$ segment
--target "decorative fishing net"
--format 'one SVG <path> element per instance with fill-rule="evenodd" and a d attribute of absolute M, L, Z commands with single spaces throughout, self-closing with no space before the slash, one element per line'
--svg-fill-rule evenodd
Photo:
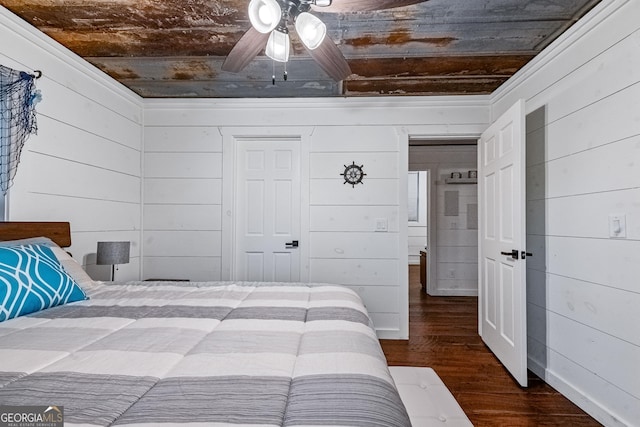
<path fill-rule="evenodd" d="M 0 191 L 4 196 L 12 183 L 17 170 L 23 145 L 30 134 L 37 131 L 35 106 L 41 99 L 40 92 L 35 89 L 36 76 L 0 65 Z"/>

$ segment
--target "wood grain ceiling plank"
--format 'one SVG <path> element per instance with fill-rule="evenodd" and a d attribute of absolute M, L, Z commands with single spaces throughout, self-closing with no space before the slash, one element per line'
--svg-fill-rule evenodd
<path fill-rule="evenodd" d="M 507 77 L 469 77 L 467 78 L 433 78 L 411 79 L 380 79 L 350 80 L 344 81 L 344 96 L 409 95 L 468 95 L 489 94 L 506 81 Z"/>

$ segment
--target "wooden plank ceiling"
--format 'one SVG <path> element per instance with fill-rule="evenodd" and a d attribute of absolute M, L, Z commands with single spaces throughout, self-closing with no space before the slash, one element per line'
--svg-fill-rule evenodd
<path fill-rule="evenodd" d="M 353 74 L 342 82 L 332 81 L 310 57 L 292 30 L 292 56 L 286 66 L 288 79 L 283 81 L 284 64 L 273 62 L 262 53 L 238 74 L 222 71 L 221 66 L 226 56 L 250 25 L 247 15 L 248 0 L 0 0 L 0 4 L 79 55 L 143 97 L 231 98 L 328 97 L 487 94 L 493 91 L 599 2 L 601 0 L 429 0 L 413 5 L 380 11 L 337 13 L 313 12 L 327 24 L 328 33 L 347 59 Z M 346 0 L 333 0 L 335 4 Z"/>

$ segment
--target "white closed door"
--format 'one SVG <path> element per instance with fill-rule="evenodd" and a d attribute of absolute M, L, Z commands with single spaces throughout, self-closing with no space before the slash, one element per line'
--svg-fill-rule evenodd
<path fill-rule="evenodd" d="M 519 101 L 489 127 L 481 136 L 478 147 L 479 203 L 479 332 L 483 340 L 518 382 L 521 386 L 527 386 L 526 288 L 525 161 L 525 149 L 524 101 Z"/>
<path fill-rule="evenodd" d="M 235 257 L 235 276 L 236 280 L 294 282 L 300 280 L 300 201 L 300 139 L 277 139 L 267 138 L 263 139 L 239 140 L 237 146 L 236 186 Z"/>

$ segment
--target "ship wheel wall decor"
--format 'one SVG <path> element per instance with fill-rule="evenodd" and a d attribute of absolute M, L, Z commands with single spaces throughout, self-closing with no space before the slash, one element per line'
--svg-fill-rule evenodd
<path fill-rule="evenodd" d="M 360 184 L 363 183 L 363 179 L 366 174 L 363 170 L 363 165 L 357 165 L 353 161 L 351 165 L 344 165 L 345 168 L 343 173 L 339 174 L 344 177 L 344 184 L 351 184 L 353 189 L 356 184 Z"/>

